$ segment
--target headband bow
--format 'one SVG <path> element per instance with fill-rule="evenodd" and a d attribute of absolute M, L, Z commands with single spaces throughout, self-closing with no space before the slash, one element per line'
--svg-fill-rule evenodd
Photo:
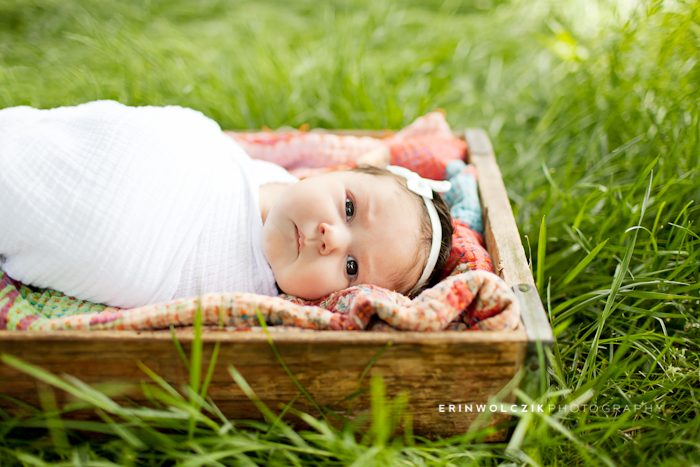
<path fill-rule="evenodd" d="M 406 168 L 399 166 L 389 165 L 385 168 L 394 174 L 402 177 L 407 180 L 407 187 L 413 192 L 421 196 L 433 200 L 433 191 L 440 193 L 447 192 L 451 187 L 451 183 L 448 181 L 440 181 L 422 178 L 420 175 Z"/>

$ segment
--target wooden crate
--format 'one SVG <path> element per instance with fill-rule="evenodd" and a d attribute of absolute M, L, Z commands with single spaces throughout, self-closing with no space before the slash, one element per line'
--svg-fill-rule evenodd
<path fill-rule="evenodd" d="M 358 381 L 372 359 L 384 350 L 364 378 L 360 388 L 368 388 L 371 375 L 382 375 L 388 396 L 393 397 L 404 391 L 409 393 L 408 410 L 412 413 L 414 433 L 429 437 L 463 434 L 477 418 L 476 404 L 487 404 L 490 398 L 502 391 L 522 367 L 536 339 L 548 344 L 552 342 L 552 332 L 535 288 L 491 144 L 484 130 L 468 129 L 458 134 L 469 143 L 468 159 L 477 167 L 485 224 L 485 239 L 498 273 L 516 291 L 522 307 L 522 324 L 516 331 L 494 332 L 396 332 L 311 331 L 298 333 L 271 333 L 272 337 L 286 365 L 320 407 L 332 408 L 344 414 L 348 404 L 342 400 L 358 390 Z M 92 385 L 115 382 L 134 386 L 127 394 L 135 402 L 148 404 L 139 386 L 142 381 L 151 381 L 135 362 L 140 361 L 176 387 L 190 381 L 169 332 L 99 331 L 24 332 L 0 331 L 0 353 L 7 353 L 57 374 L 68 373 Z M 264 333 L 204 333 L 204 360 L 206 366 L 216 341 L 221 341 L 219 357 L 208 393 L 229 419 L 262 419 L 261 414 L 233 381 L 226 368 L 233 363 L 264 403 L 277 413 L 299 393 L 298 388 L 286 373 L 273 352 Z M 36 380 L 0 362 L 0 394 L 40 407 Z M 365 392 L 352 402 L 352 417 L 369 412 L 370 406 L 369 392 Z M 318 416 L 312 404 L 302 396 L 297 398 L 294 408 Z M 193 337 L 192 332 L 181 330 L 177 334 L 187 353 Z M 487 426 L 499 426 L 509 419 L 504 413 L 493 413 Z M 474 406 L 474 412 L 449 412 L 449 404 Z M 16 414 L 17 405 L 0 397 L 0 408 Z M 345 131 L 338 133 L 384 137 L 386 132 Z M 494 441 L 505 439 L 508 431 L 502 430 L 489 438 Z M 69 400 L 67 395 L 57 391 L 58 406 Z M 513 401 L 512 392 L 500 399 L 507 404 Z"/>

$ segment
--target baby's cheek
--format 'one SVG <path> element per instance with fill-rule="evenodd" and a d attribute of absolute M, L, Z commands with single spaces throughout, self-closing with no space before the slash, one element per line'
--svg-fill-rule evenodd
<path fill-rule="evenodd" d="M 319 261 L 314 264 L 299 269 L 292 274 L 290 278 L 290 285 L 297 292 L 289 293 L 298 297 L 310 300 L 314 300 L 325 296 L 331 293 L 345 288 L 346 284 L 339 280 L 338 274 L 334 274 L 329 265 L 322 261 Z"/>

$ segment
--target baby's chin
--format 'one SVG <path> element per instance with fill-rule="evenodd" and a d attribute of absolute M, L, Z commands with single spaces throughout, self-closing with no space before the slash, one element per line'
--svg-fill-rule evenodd
<path fill-rule="evenodd" d="M 325 297 L 335 292 L 321 293 L 314 291 L 310 291 L 307 289 L 302 287 L 290 285 L 285 285 L 283 280 L 281 284 L 278 280 L 277 285 L 278 289 L 284 294 L 292 296 L 301 299 L 309 301 L 314 301 Z"/>

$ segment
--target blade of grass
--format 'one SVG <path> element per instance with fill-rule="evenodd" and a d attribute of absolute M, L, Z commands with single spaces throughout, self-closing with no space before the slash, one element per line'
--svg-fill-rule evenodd
<path fill-rule="evenodd" d="M 174 344 L 181 359 L 184 365 L 188 372 L 190 372 L 190 366 L 189 361 L 180 342 L 175 333 L 175 328 L 172 324 L 170 327 L 171 335 L 173 339 Z"/>
<path fill-rule="evenodd" d="M 578 276 L 578 275 L 596 256 L 605 245 L 609 239 L 605 239 L 604 241 L 600 243 L 578 263 L 564 278 L 561 284 L 562 287 L 565 286 Z"/>
<path fill-rule="evenodd" d="M 256 309 L 256 314 L 259 322 L 267 338 L 269 344 L 278 360 L 285 371 L 299 389 L 328 424 L 330 424 L 324 412 L 312 398 L 287 366 L 273 341 L 271 336 L 267 328 L 267 325 L 259 309 Z"/>
<path fill-rule="evenodd" d="M 537 274 L 536 285 L 538 290 L 543 290 L 544 282 L 544 271 L 545 259 L 547 240 L 547 228 L 545 220 L 545 216 L 543 216 L 542 221 L 540 227 L 538 243 Z"/>
<path fill-rule="evenodd" d="M 255 405 L 270 425 L 270 426 L 277 421 L 279 427 L 284 434 L 289 438 L 292 443 L 298 447 L 305 448 L 309 447 L 307 443 L 297 434 L 283 422 L 279 422 L 279 417 L 276 417 L 264 403 L 259 398 L 248 384 L 247 382 L 234 366 L 232 364 L 227 368 L 230 374 L 236 383 L 246 395 Z"/>
<path fill-rule="evenodd" d="M 52 441 L 57 451 L 64 456 L 69 452 L 70 444 L 61 419 L 57 412 L 58 409 L 54 395 L 53 389 L 45 383 L 38 383 L 37 386 L 42 409 L 46 420 L 46 424 Z"/>
<path fill-rule="evenodd" d="M 195 314 L 194 327 L 194 338 L 192 343 L 190 363 L 191 361 L 190 376 L 190 388 L 193 394 L 197 394 L 200 389 L 202 361 L 203 346 L 202 337 L 202 305 L 200 296 Z M 193 438 L 196 425 L 196 421 L 194 417 L 192 417 L 188 431 L 188 437 L 190 440 Z M 199 411 L 199 406 L 192 394 L 189 401 L 195 411 Z"/>
<path fill-rule="evenodd" d="M 361 384 L 365 377 L 369 371 L 374 365 L 379 358 L 383 355 L 386 350 L 394 344 L 390 341 L 371 358 L 369 363 L 367 364 L 359 378 L 356 391 L 342 399 L 339 403 L 340 404 L 347 400 L 351 401 L 350 402 L 346 411 L 346 418 L 349 418 L 354 400 L 358 396 L 368 391 L 365 390 L 361 390 Z"/>
<path fill-rule="evenodd" d="M 603 312 L 599 319 L 597 329 L 582 371 L 585 378 L 578 379 L 577 390 L 590 375 L 593 361 L 597 354 L 598 344 L 606 320 L 612 311 L 614 302 L 621 284 L 627 272 L 636 241 L 638 229 L 633 229 L 633 235 L 624 258 L 622 262 L 616 270 L 614 281 Z M 653 180 L 653 170 L 652 170 L 648 186 L 642 204 L 639 223 L 641 225 L 648 202 Z"/>

